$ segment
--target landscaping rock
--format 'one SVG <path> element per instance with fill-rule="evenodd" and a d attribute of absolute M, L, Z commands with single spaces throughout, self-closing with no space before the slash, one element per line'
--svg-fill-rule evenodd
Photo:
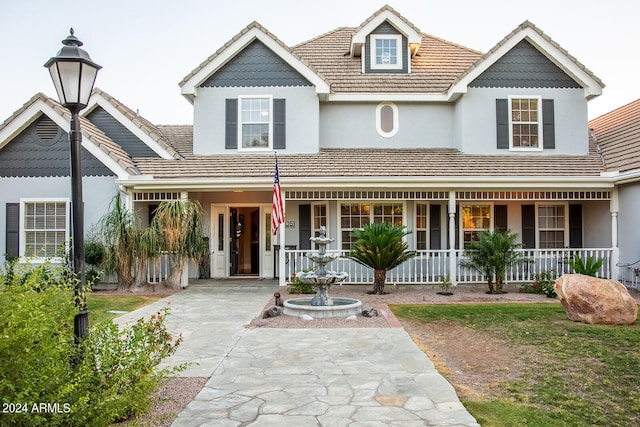
<path fill-rule="evenodd" d="M 364 306 L 362 309 L 362 316 L 365 317 L 373 317 L 378 316 L 378 312 L 376 308 L 368 306 Z"/>
<path fill-rule="evenodd" d="M 280 316 L 283 315 L 283 308 L 277 306 L 273 306 L 263 312 L 263 319 Z"/>
<path fill-rule="evenodd" d="M 633 324 L 636 320 L 638 313 L 638 305 L 623 285 L 616 281 L 596 278 L 579 274 L 564 274 L 556 281 L 554 288 L 569 319 L 590 324 L 625 325 Z"/>

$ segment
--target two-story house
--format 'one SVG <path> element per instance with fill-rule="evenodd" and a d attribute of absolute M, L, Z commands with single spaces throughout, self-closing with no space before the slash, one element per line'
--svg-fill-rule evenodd
<path fill-rule="evenodd" d="M 309 238 L 323 226 L 335 241 L 329 250 L 346 251 L 351 247 L 351 230 L 374 221 L 390 221 L 413 230 L 407 241 L 421 256 L 390 273 L 392 281 L 436 283 L 446 274 L 455 282 L 479 280 L 478 276 L 457 266 L 463 248 L 483 230 L 509 229 L 516 233 L 535 263 L 512 272 L 511 281 L 528 281 L 532 273 L 545 269 L 564 270 L 563 260 L 575 252 L 606 258 L 601 275 L 616 276 L 618 191 L 588 133 L 587 102 L 601 93 L 604 85 L 596 76 L 532 23 L 524 22 L 485 54 L 424 33 L 392 8 L 386 5 L 356 27 L 341 27 L 295 46 L 287 46 L 258 23 L 251 23 L 187 75 L 180 84 L 181 93 L 194 105 L 194 126 L 154 126 L 104 92 L 96 90 L 90 106 L 83 112 L 86 224 L 95 223 L 118 190 L 126 196 L 129 205 L 148 219 L 159 201 L 178 198 L 195 198 L 205 208 L 210 237 L 210 277 L 221 278 L 243 275 L 284 278 L 307 265 L 302 254 L 310 248 Z M 15 255 L 34 254 L 43 244 L 53 247 L 68 235 L 68 156 L 64 151 L 64 137 L 68 129 L 68 116 L 56 102 L 39 94 L 0 126 L 0 205 L 0 222 L 7 230 L 0 237 L 0 247 Z M 271 233 L 273 175 L 276 152 L 287 216 L 278 240 Z M 332 268 L 349 271 L 352 281 L 367 281 L 367 272 L 344 259 Z M 283 242 L 287 255 L 276 253 Z"/>

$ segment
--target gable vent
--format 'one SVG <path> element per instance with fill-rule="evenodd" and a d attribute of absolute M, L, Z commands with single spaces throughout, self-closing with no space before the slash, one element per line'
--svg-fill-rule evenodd
<path fill-rule="evenodd" d="M 56 138 L 58 134 L 58 125 L 54 121 L 47 117 L 45 117 L 38 121 L 36 128 L 36 134 L 39 139 L 43 141 L 50 141 Z"/>

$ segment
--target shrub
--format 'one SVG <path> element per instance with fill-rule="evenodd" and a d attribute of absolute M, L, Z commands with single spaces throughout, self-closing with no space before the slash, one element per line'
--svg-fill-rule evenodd
<path fill-rule="evenodd" d="M 35 425 L 60 426 L 108 426 L 114 422 L 140 413 L 149 407 L 153 393 L 159 386 L 159 381 L 171 371 L 156 369 L 159 363 L 176 350 L 182 338 L 175 339 L 168 333 L 165 324 L 168 308 L 147 320 L 141 319 L 133 326 L 120 330 L 111 322 L 104 322 L 91 330 L 87 339 L 76 346 L 73 331 L 74 317 L 77 312 L 73 294 L 73 281 L 64 279 L 64 275 L 43 265 L 24 272 L 14 272 L 12 280 L 7 284 L 7 273 L 0 274 L 5 284 L 0 290 L 0 393 L 4 403 L 15 404 L 13 413 L 2 413 L 2 425 L 30 426 Z"/>
<path fill-rule="evenodd" d="M 302 283 L 298 277 L 294 273 L 290 282 L 288 290 L 289 294 L 310 294 L 314 293 L 313 284 L 308 284 Z M 305 270 L 306 273 L 311 270 Z"/>
<path fill-rule="evenodd" d="M 545 270 L 538 274 L 534 274 L 534 282 L 529 285 L 523 285 L 522 292 L 529 293 L 543 294 L 550 298 L 556 298 L 557 296 L 554 287 L 555 282 L 557 278 L 556 276 L 556 272 L 552 270 L 548 271 Z"/>
<path fill-rule="evenodd" d="M 571 260 L 566 260 L 565 263 L 571 267 L 575 273 L 580 274 L 596 277 L 597 274 L 603 263 L 603 259 L 601 258 L 596 259 L 592 256 L 588 256 L 584 262 L 577 252 Z"/>

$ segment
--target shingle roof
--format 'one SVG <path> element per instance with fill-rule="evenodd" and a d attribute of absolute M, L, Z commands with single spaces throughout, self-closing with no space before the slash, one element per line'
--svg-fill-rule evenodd
<path fill-rule="evenodd" d="M 316 70 L 326 77 L 331 86 L 332 92 L 378 92 L 413 93 L 444 93 L 456 78 L 480 58 L 482 53 L 426 34 L 422 35 L 422 42 L 417 54 L 411 58 L 411 74 L 389 73 L 362 73 L 361 58 L 349 56 L 351 37 L 356 32 L 355 28 L 342 27 L 293 47 L 293 51 L 308 62 Z"/>
<path fill-rule="evenodd" d="M 640 99 L 637 100 L 594 119 L 589 122 L 589 126 L 595 133 L 597 143 L 602 151 L 608 171 L 615 170 L 622 172 L 640 168 Z"/>
<path fill-rule="evenodd" d="M 278 156 L 280 175 L 287 178 L 349 178 L 353 179 L 375 177 L 424 177 L 426 182 L 431 177 L 514 177 L 516 182 L 518 177 L 598 177 L 601 170 L 601 163 L 598 154 L 579 156 L 558 155 L 553 156 L 495 155 L 468 155 L 454 149 L 321 149 L 319 153 L 301 154 L 283 154 Z M 273 178 L 274 157 L 260 154 L 244 154 L 187 155 L 183 161 L 143 158 L 135 159 L 142 173 L 160 179 L 187 178 Z M 177 129 L 180 133 L 186 129 Z"/>

